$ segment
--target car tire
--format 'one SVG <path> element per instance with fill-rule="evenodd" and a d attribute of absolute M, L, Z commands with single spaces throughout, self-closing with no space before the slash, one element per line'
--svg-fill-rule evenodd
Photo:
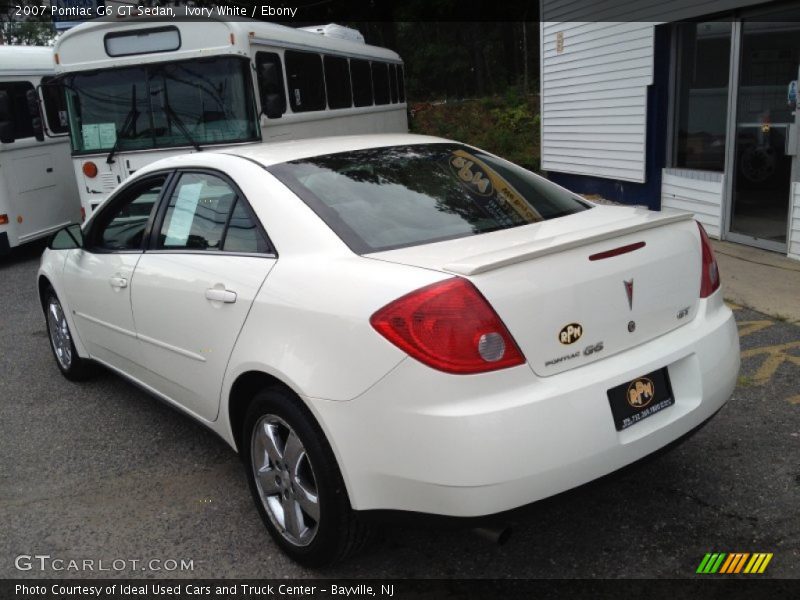
<path fill-rule="evenodd" d="M 289 557 L 306 567 L 319 567 L 333 564 L 353 555 L 364 546 L 369 536 L 369 530 L 352 509 L 335 457 L 321 429 L 308 410 L 290 390 L 279 385 L 262 390 L 254 397 L 248 408 L 243 426 L 241 452 L 250 488 L 259 513 L 273 539 Z"/>
<path fill-rule="evenodd" d="M 62 306 L 58 297 L 52 288 L 47 288 L 44 299 L 44 307 L 47 331 L 51 349 L 57 365 L 63 376 L 72 381 L 81 381 L 90 377 L 94 372 L 94 363 L 90 360 L 82 358 L 78 355 L 68 323 Z"/>

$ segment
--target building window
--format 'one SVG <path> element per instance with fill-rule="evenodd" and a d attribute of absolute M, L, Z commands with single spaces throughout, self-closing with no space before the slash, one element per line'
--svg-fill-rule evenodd
<path fill-rule="evenodd" d="M 333 109 L 344 108 L 348 108 L 352 106 L 352 100 L 350 74 L 348 64 L 348 59 L 340 57 L 328 56 L 324 57 L 325 78 L 328 102 L 329 108 Z"/>
<path fill-rule="evenodd" d="M 677 59 L 675 133 L 673 167 L 715 171 L 723 171 L 725 155 L 730 56 L 731 52 L 731 22 L 707 22 L 703 23 L 680 23 L 676 29 L 678 38 Z"/>
<path fill-rule="evenodd" d="M 306 52 L 292 51 L 285 51 L 284 59 L 289 89 L 289 101 L 293 112 L 302 112 L 324 110 L 326 106 L 322 59 L 319 54 Z"/>
<path fill-rule="evenodd" d="M 350 59 L 350 69 L 351 73 L 354 103 L 356 107 L 369 106 L 373 104 L 372 84 L 371 75 L 370 64 L 367 60 L 354 59 Z"/>
<path fill-rule="evenodd" d="M 390 100 L 389 79 L 389 67 L 388 63 L 372 62 L 372 76 L 375 105 L 382 105 L 389 104 Z"/>

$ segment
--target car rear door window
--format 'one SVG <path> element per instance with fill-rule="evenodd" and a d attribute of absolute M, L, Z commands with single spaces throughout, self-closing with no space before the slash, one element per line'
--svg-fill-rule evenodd
<path fill-rule="evenodd" d="M 223 237 L 228 218 L 237 197 L 235 190 L 225 181 L 219 177 L 204 173 L 184 173 L 171 194 L 159 236 L 158 247 L 164 249 L 221 250 Z"/>
<path fill-rule="evenodd" d="M 249 213 L 243 201 L 239 199 L 236 203 L 230 219 L 224 241 L 223 250 L 228 252 L 249 253 L 256 253 L 265 251 L 262 237 L 255 222 Z"/>

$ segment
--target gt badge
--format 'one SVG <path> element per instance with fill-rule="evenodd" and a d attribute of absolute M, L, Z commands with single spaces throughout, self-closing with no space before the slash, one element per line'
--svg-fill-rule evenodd
<path fill-rule="evenodd" d="M 559 337 L 558 338 L 561 344 L 568 345 L 573 343 L 582 337 L 582 326 L 577 323 L 571 323 L 564 326 L 559 333 Z"/>
<path fill-rule="evenodd" d="M 624 285 L 630 310 L 632 310 L 633 298 L 633 293 L 634 289 L 633 284 L 635 280 L 632 279 L 628 280 L 623 280 Z"/>
<path fill-rule="evenodd" d="M 642 377 L 631 382 L 628 387 L 627 394 L 628 403 L 632 408 L 640 409 L 645 407 L 650 404 L 654 396 L 654 385 L 653 381 L 646 377 Z"/>

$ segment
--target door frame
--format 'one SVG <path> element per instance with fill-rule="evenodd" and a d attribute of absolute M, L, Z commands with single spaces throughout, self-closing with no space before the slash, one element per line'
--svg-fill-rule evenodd
<path fill-rule="evenodd" d="M 791 234 L 793 199 L 792 190 L 798 168 L 798 155 L 793 156 L 789 185 L 789 195 L 787 199 L 786 242 L 782 243 L 763 239 L 731 231 L 732 213 L 734 206 L 733 198 L 736 163 L 737 126 L 743 22 L 742 17 L 736 16 L 732 23 L 731 51 L 728 96 L 728 112 L 726 130 L 727 141 L 725 150 L 724 181 L 721 216 L 720 239 L 776 252 L 786 255 L 789 247 Z"/>

